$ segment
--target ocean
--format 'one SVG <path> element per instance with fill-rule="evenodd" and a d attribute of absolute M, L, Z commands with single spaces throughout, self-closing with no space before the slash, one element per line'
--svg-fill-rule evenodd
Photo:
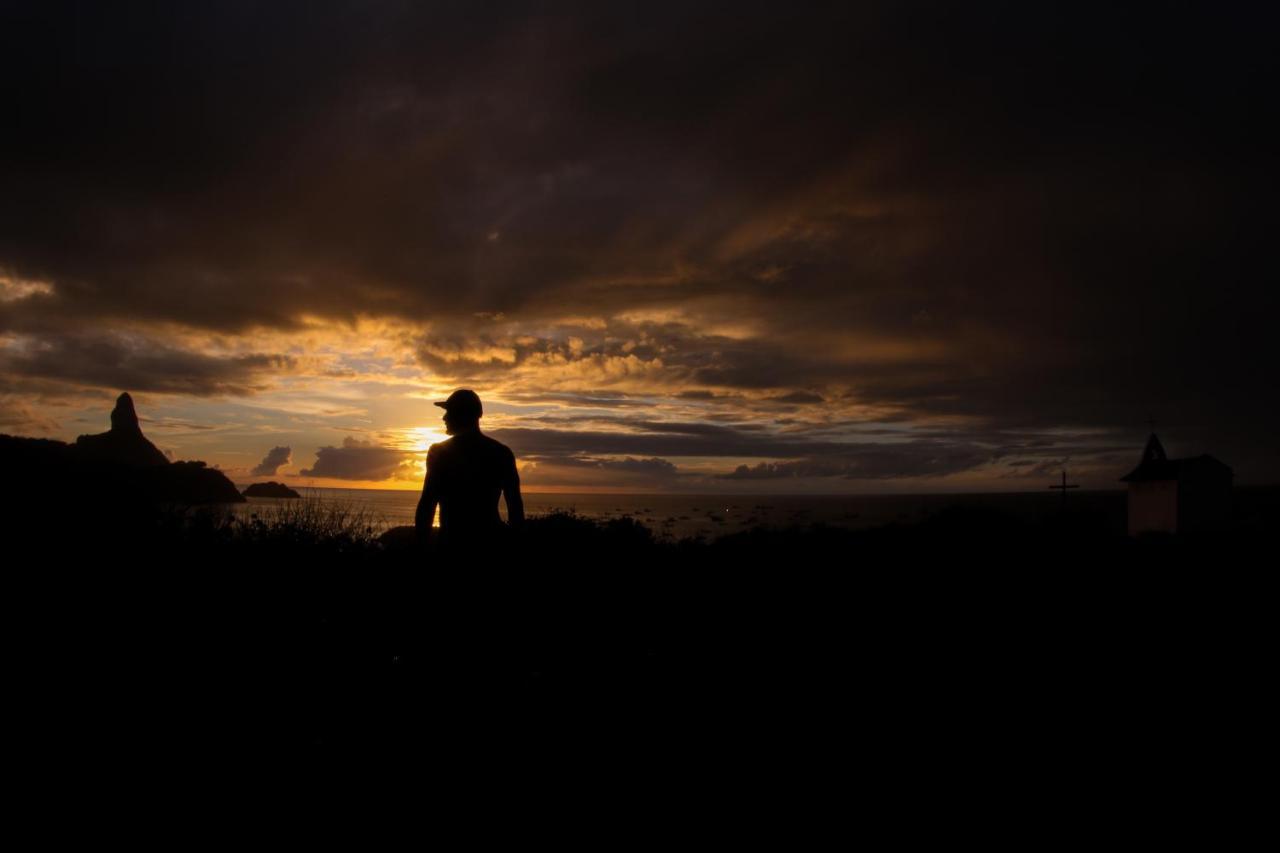
<path fill-rule="evenodd" d="M 1024 521 L 1035 521 L 1060 511 L 1062 497 L 1047 490 L 1041 492 L 965 494 L 820 496 L 787 495 L 563 494 L 525 493 L 524 498 L 527 517 L 565 510 L 596 521 L 628 516 L 646 525 L 660 537 L 678 539 L 697 537 L 708 539 L 756 527 L 784 527 L 817 523 L 852 528 L 867 528 L 893 523 L 913 524 L 950 507 L 999 512 Z M 375 530 L 413 524 L 420 492 L 408 491 L 296 487 L 303 498 L 367 513 Z M 1094 514 L 1117 533 L 1125 529 L 1126 496 L 1123 491 L 1072 492 L 1067 499 L 1068 510 Z M 289 501 L 282 499 L 250 498 L 246 504 L 230 505 L 229 510 L 243 517 Z"/>

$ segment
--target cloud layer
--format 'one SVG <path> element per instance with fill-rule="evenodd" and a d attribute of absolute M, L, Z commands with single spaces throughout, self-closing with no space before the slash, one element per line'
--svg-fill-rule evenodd
<path fill-rule="evenodd" d="M 167 400 L 243 401 L 269 413 L 256 429 L 303 431 L 283 440 L 320 450 L 309 476 L 351 480 L 399 477 L 407 448 L 383 444 L 378 430 L 409 428 L 420 408 L 387 403 L 465 385 L 507 405 L 492 426 L 568 484 L 588 475 L 672 482 L 704 471 L 706 482 L 944 478 L 985 470 L 1020 477 L 1067 458 L 1095 465 L 1136 444 L 1153 416 L 1174 448 L 1220 454 L 1248 480 L 1280 477 L 1271 439 L 1280 421 L 1268 377 L 1276 372 L 1271 234 L 1274 134 L 1265 120 L 1275 78 L 1274 11 L 1191 4 L 1149 10 L 1069 4 L 556 4 L 273 3 L 268 8 L 221 4 L 137 10 L 45 2 L 7 5 L 0 14 L 0 82 L 13 132 L 0 140 L 0 382 L 15 429 L 71 430 L 55 400 L 127 388 Z M 265 443 L 246 426 L 233 449 L 257 457 Z M 618 410 L 641 413 L 625 423 L 599 420 Z"/>

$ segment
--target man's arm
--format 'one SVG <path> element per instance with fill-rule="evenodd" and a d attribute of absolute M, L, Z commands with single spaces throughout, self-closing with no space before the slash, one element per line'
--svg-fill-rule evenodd
<path fill-rule="evenodd" d="M 432 482 L 432 464 L 436 446 L 432 445 L 428 452 L 427 467 L 422 494 L 415 514 L 415 525 L 418 542 L 423 543 L 427 542 L 431 533 L 439 498 L 438 494 Z"/>
<path fill-rule="evenodd" d="M 524 522 L 524 511 L 518 472 L 513 454 L 510 460 L 510 465 L 504 480 L 503 489 L 507 510 L 508 523 L 512 529 L 518 529 L 522 527 Z"/>

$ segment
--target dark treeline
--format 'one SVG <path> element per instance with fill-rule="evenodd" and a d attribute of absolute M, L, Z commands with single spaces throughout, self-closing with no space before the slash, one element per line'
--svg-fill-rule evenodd
<path fill-rule="evenodd" d="M 1085 514 L 1030 525 L 987 513 L 946 512 L 920 525 L 856 531 L 816 527 L 741 533 L 710 542 L 663 542 L 630 518 L 600 524 L 564 514 L 530 519 L 523 536 L 502 553 L 450 555 L 416 543 L 406 530 L 378 539 L 359 526 L 224 520 L 210 513 L 102 502 L 56 522 L 15 502 L 5 510 L 20 715 L 43 748 L 85 753 L 186 751 L 288 757 L 428 755 L 474 762 L 586 744 L 637 758 L 681 746 L 743 755 L 822 754 L 854 748 L 911 758 L 1029 740 L 1063 755 L 1132 736 L 1132 749 L 1153 749 L 1193 715 L 1249 707 L 1266 622 L 1259 616 L 1261 526 L 1201 539 L 1131 540 L 1110 533 Z"/>

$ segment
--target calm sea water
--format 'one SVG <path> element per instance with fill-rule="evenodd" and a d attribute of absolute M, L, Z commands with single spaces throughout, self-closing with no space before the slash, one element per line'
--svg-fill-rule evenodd
<path fill-rule="evenodd" d="M 649 526 L 657 534 L 677 538 L 696 536 L 710 538 L 759 526 L 784 526 L 820 523 L 856 528 L 872 527 L 894 522 L 916 523 L 946 508 L 957 506 L 1005 513 L 1028 521 L 1059 511 L 1061 498 L 1054 493 L 1020 493 L 953 495 L 791 496 L 528 494 L 524 496 L 527 516 L 567 510 L 596 521 L 629 516 Z M 296 488 L 304 498 L 343 506 L 368 513 L 375 529 L 413 524 L 419 493 L 415 491 Z M 1068 507 L 1100 514 L 1117 530 L 1124 530 L 1125 493 L 1116 491 L 1071 493 Z M 248 503 L 229 506 L 231 512 L 246 516 L 289 501 L 279 499 L 249 498 Z"/>

